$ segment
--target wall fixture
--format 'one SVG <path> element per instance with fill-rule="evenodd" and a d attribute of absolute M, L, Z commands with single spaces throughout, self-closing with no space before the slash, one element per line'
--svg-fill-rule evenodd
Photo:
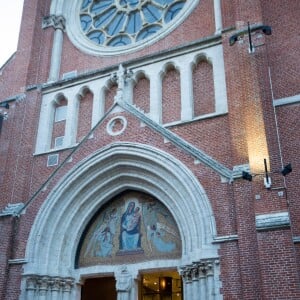
<path fill-rule="evenodd" d="M 0 105 L 0 107 L 2 107 L 6 109 L 9 109 L 9 103 L 7 102 L 1 102 Z"/>
<path fill-rule="evenodd" d="M 249 53 L 253 53 L 255 50 L 255 46 L 253 45 L 252 38 L 251 36 L 252 32 L 257 32 L 261 31 L 262 33 L 266 35 L 270 35 L 272 34 L 272 30 L 270 26 L 266 25 L 251 25 L 251 27 L 248 21 L 248 25 L 247 29 L 244 29 L 239 31 L 235 34 L 230 37 L 229 40 L 229 45 L 232 46 L 236 43 L 235 42 L 243 38 L 243 37 L 246 33 L 248 34 L 249 44 Z"/>
<path fill-rule="evenodd" d="M 275 173 L 280 173 L 284 176 L 285 176 L 292 172 L 292 167 L 291 163 L 288 164 L 280 171 L 269 172 L 267 166 L 267 162 L 265 158 L 264 160 L 264 165 L 265 171 L 264 173 L 252 174 L 246 171 L 243 171 L 242 174 L 242 179 L 249 181 L 252 181 L 253 177 L 256 176 L 263 175 L 264 177 L 264 186 L 268 189 L 272 188 L 271 187 L 271 179 L 270 174 Z"/>
<path fill-rule="evenodd" d="M 0 134 L 1 132 L 3 120 L 6 120 L 7 118 L 7 112 L 2 112 L 2 110 L 0 110 Z M 6 102 L 1 102 L 0 105 L 0 107 L 2 107 L 6 109 L 9 109 L 9 104 Z"/>

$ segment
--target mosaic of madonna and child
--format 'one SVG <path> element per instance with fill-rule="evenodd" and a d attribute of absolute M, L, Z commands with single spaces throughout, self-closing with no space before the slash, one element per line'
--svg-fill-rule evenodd
<path fill-rule="evenodd" d="M 174 219 L 165 206 L 154 198 L 148 195 L 137 192 L 127 192 L 115 198 L 106 205 L 93 220 L 82 238 L 81 247 L 79 253 L 78 267 L 90 266 L 97 264 L 117 264 L 127 262 L 127 263 L 153 259 L 168 258 L 179 258 L 181 254 L 181 241 L 178 229 Z"/>

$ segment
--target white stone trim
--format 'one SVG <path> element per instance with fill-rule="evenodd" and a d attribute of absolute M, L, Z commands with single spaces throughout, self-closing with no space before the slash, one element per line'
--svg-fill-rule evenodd
<path fill-rule="evenodd" d="M 123 116 L 120 115 L 113 118 L 107 123 L 106 129 L 108 134 L 112 136 L 114 136 L 119 135 L 123 133 L 127 126 L 127 119 Z M 116 120 L 120 120 L 122 123 L 122 127 L 121 129 L 117 131 L 113 131 L 112 129 L 113 125 Z"/>
<path fill-rule="evenodd" d="M 284 105 L 295 104 L 300 102 L 300 94 L 299 94 L 292 96 L 283 98 L 275 99 L 273 102 L 273 104 L 275 107 Z"/>
<path fill-rule="evenodd" d="M 222 243 L 226 242 L 237 241 L 238 239 L 238 235 L 227 235 L 225 236 L 218 236 L 214 237 L 214 241 L 212 242 L 217 243 Z"/>
<path fill-rule="evenodd" d="M 300 236 L 295 236 L 297 237 L 293 237 L 293 242 L 296 243 L 300 243 Z"/>
<path fill-rule="evenodd" d="M 256 215 L 256 229 L 259 230 L 268 230 L 272 229 L 289 227 L 290 225 L 290 220 L 288 212 L 280 212 L 276 213 L 272 213 L 268 214 Z"/>
<path fill-rule="evenodd" d="M 194 261 L 193 264 L 182 266 L 179 269 L 181 276 L 182 276 L 184 288 L 183 289 L 184 295 L 183 299 L 194 300 L 198 299 L 213 300 L 220 300 L 224 298 L 220 293 L 221 284 L 220 279 L 220 271 L 219 260 L 213 258 L 211 259 L 206 259 L 198 261 Z"/>
<path fill-rule="evenodd" d="M 194 115 L 194 107 L 193 86 L 193 77 L 192 66 L 192 62 L 188 63 L 186 62 L 181 64 L 180 69 L 180 77 L 181 99 L 181 121 L 185 121 L 192 120 Z"/>
<path fill-rule="evenodd" d="M 26 251 L 26 258 L 28 262 L 24 269 L 25 274 L 42 274 L 77 277 L 81 275 L 80 271 L 74 271 L 75 256 L 79 240 L 88 222 L 99 208 L 117 194 L 127 189 L 136 189 L 146 193 L 149 193 L 163 202 L 169 210 L 177 222 L 182 239 L 182 257 L 179 264 L 187 264 L 193 261 L 209 257 L 218 257 L 217 252 L 218 246 L 212 244 L 216 231 L 213 213 L 205 192 L 192 173 L 178 160 L 166 153 L 152 147 L 138 144 L 126 143 L 111 144 L 93 154 L 80 163 L 67 174 L 53 190 L 43 205 L 38 214 L 31 231 Z M 114 272 L 114 266 L 96 266 L 97 272 Z M 150 262 L 144 262 L 139 266 L 144 269 L 154 265 Z M 170 267 L 169 263 L 160 261 L 161 268 L 165 264 Z M 172 261 L 173 267 L 178 266 L 178 261 Z"/>
<path fill-rule="evenodd" d="M 177 56 L 169 57 L 153 63 L 131 68 L 133 74 L 138 74 L 143 73 L 150 82 L 150 108 L 149 117 L 157 123 L 161 123 L 162 117 L 162 75 L 166 66 L 172 64 L 177 67 L 180 73 L 181 87 L 181 119 L 166 126 L 194 120 L 193 119 L 193 96 L 192 73 L 193 64 L 195 64 L 200 55 L 207 58 L 213 67 L 213 76 L 215 92 L 215 112 L 207 115 L 196 117 L 195 120 L 213 117 L 224 114 L 228 112 L 227 96 L 223 56 L 223 48 L 220 43 L 211 47 L 200 49 Z M 51 149 L 51 140 L 53 124 L 54 105 L 56 100 L 63 95 L 68 101 L 68 114 L 66 122 L 65 135 L 66 137 L 64 147 L 67 148 L 75 145 L 78 120 L 78 106 L 83 89 L 89 89 L 93 94 L 93 110 L 91 123 L 93 127 L 104 114 L 105 102 L 105 91 L 111 79 L 111 73 L 104 73 L 93 78 L 79 79 L 66 85 L 58 86 L 54 85 L 52 89 L 48 88 L 43 91 L 42 105 L 40 115 L 40 121 L 38 131 L 36 150 L 36 154 L 47 152 Z M 131 103 L 132 91 L 126 91 L 126 102 Z M 132 89 L 131 83 L 125 89 Z"/>
<path fill-rule="evenodd" d="M 50 68 L 48 81 L 50 82 L 58 80 L 60 71 L 61 61 L 62 50 L 63 44 L 65 21 L 64 17 L 60 16 L 51 15 L 49 18 L 50 20 L 50 26 L 53 26 L 55 29 L 53 39 Z"/>
<path fill-rule="evenodd" d="M 8 264 L 13 265 L 26 264 L 27 262 L 27 260 L 23 258 L 18 258 L 20 259 L 10 259 L 8 260 Z"/>
<path fill-rule="evenodd" d="M 51 148 L 51 141 L 53 129 L 53 125 L 55 116 L 55 99 L 54 95 L 49 94 L 43 96 L 40 113 L 39 125 L 38 129 L 36 145 L 36 153 L 41 153 L 49 151 Z"/>
<path fill-rule="evenodd" d="M 220 33 L 222 30 L 222 15 L 221 4 L 221 0 L 214 0 L 214 13 L 215 25 L 215 29 L 216 33 Z"/>
<path fill-rule="evenodd" d="M 67 113 L 65 131 L 64 147 L 68 147 L 76 144 L 76 142 L 78 119 L 80 95 L 79 94 L 69 93 L 65 92 L 66 97 L 68 102 L 67 109 Z"/>
<path fill-rule="evenodd" d="M 15 204 L 8 203 L 6 207 L 0 211 L 0 217 L 9 216 L 17 216 L 19 211 L 24 208 L 24 203 L 13 203 Z M 26 212 L 24 211 L 21 213 L 23 214 Z"/>

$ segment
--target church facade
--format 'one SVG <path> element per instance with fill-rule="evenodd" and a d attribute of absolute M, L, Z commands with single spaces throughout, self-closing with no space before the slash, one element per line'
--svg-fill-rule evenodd
<path fill-rule="evenodd" d="M 300 299 L 300 102 L 299 25 L 300 3 L 290 0 L 283 1 L 161 0 L 25 0 L 17 52 L 0 68 L 0 271 L 0 300 L 113 300 L 181 300 Z"/>

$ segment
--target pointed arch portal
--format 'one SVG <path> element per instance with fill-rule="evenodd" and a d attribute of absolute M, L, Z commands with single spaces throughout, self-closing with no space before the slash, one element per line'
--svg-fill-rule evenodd
<path fill-rule="evenodd" d="M 137 284 L 140 274 L 148 270 L 173 269 L 180 271 L 184 282 L 184 300 L 196 299 L 200 293 L 210 293 L 214 295 L 214 299 L 218 299 L 219 282 L 217 258 L 218 246 L 212 243 L 215 232 L 215 224 L 212 210 L 205 191 L 191 171 L 181 162 L 169 154 L 153 147 L 135 143 L 115 143 L 107 146 L 94 153 L 78 164 L 58 183 L 42 206 L 37 216 L 31 231 L 26 251 L 27 264 L 24 269 L 22 288 L 23 300 L 35 295 L 33 299 L 44 299 L 39 297 L 41 289 L 36 287 L 45 281 L 48 288 L 42 291 L 51 293 L 53 299 L 62 299 L 80 299 L 80 284 L 85 278 L 109 276 L 116 278 L 116 288 L 119 293 L 125 293 L 128 300 L 138 299 Z M 181 255 L 169 259 L 153 258 L 145 260 L 115 264 L 89 264 L 75 267 L 76 255 L 80 246 L 85 233 L 95 215 L 110 204 L 112 200 L 126 191 L 148 195 L 158 200 L 174 220 L 177 226 L 181 241 Z M 193 277 L 196 273 L 201 280 L 201 271 L 205 278 L 205 282 L 195 284 Z M 126 294 L 127 289 L 122 289 L 122 283 L 132 281 L 130 288 L 131 293 Z M 53 288 L 58 281 L 59 288 Z"/>

